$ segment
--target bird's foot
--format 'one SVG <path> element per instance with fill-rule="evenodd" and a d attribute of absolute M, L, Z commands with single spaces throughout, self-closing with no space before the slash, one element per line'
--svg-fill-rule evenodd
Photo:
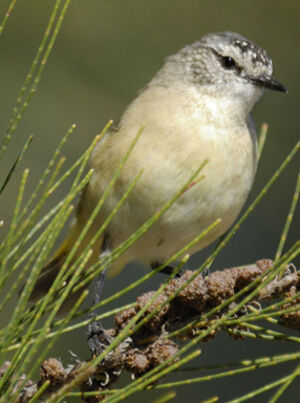
<path fill-rule="evenodd" d="M 89 349 L 92 355 L 96 355 L 96 356 L 100 355 L 111 342 L 112 340 L 111 336 L 109 336 L 104 328 L 101 323 L 101 321 L 93 321 L 88 325 L 87 330 L 87 341 Z M 91 318 L 96 316 L 93 312 L 89 317 Z"/>
<path fill-rule="evenodd" d="M 175 272 L 175 268 L 171 266 L 167 266 L 158 272 L 164 274 L 169 275 L 173 274 Z M 154 270 L 158 268 L 158 267 L 162 265 L 162 263 L 156 262 L 152 264 L 151 263 L 151 268 Z M 179 272 L 175 274 L 175 277 L 179 277 L 183 274 L 183 270 L 180 270 Z"/>
<path fill-rule="evenodd" d="M 205 268 L 202 273 L 203 278 L 207 277 L 211 273 L 210 268 Z"/>

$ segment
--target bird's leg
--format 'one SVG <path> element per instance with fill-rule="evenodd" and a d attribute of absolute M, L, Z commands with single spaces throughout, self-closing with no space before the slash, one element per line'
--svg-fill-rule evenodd
<path fill-rule="evenodd" d="M 96 321 L 93 321 L 88 325 L 87 330 L 87 339 L 88 345 L 90 350 L 93 355 L 98 355 L 102 352 L 106 345 L 109 345 L 112 339 L 107 335 L 103 326 L 102 325 L 100 320 Z M 108 266 L 100 273 L 97 279 L 95 287 L 92 305 L 95 306 L 99 304 L 107 271 L 108 271 Z M 110 251 L 110 248 L 108 239 L 108 235 L 105 235 L 102 245 L 102 251 L 100 255 L 99 259 L 101 259 L 108 255 Z M 96 318 L 100 313 L 99 308 L 95 308 L 90 312 L 88 317 L 89 319 Z"/>
<path fill-rule="evenodd" d="M 167 266 L 158 272 L 160 273 L 168 275 L 172 274 L 175 270 L 172 266 Z M 158 268 L 158 267 L 162 265 L 162 263 L 156 262 L 151 264 L 151 268 L 154 270 Z M 175 274 L 175 277 L 180 277 L 182 274 L 182 270 L 179 271 L 179 272 Z"/>
<path fill-rule="evenodd" d="M 229 231 L 229 230 L 224 233 L 224 234 L 219 237 L 214 248 L 213 252 L 215 252 L 220 245 L 223 241 L 227 235 Z M 210 273 L 210 267 L 208 267 L 204 269 L 202 273 L 203 277 L 207 277 Z"/>
<path fill-rule="evenodd" d="M 110 341 L 107 336 L 100 320 L 94 321 L 88 324 L 87 331 L 87 340 L 89 348 L 92 354 L 98 355 L 102 352 L 104 347 L 104 343 L 109 345 Z M 105 279 L 106 273 L 108 269 L 106 269 L 100 273 L 97 279 L 94 292 L 94 296 L 92 304 L 94 306 L 98 304 L 101 299 L 101 295 Z M 90 312 L 88 316 L 89 319 L 95 319 L 99 314 L 99 308 L 96 308 Z M 103 342 L 99 341 L 102 340 Z"/>

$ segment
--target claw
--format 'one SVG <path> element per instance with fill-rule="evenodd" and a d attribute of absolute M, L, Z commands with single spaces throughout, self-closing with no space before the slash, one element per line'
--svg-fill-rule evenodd
<path fill-rule="evenodd" d="M 111 338 L 107 335 L 100 321 L 94 321 L 96 322 L 92 322 L 88 325 L 87 332 L 87 340 L 89 349 L 93 356 L 94 355 L 100 355 L 103 351 L 110 343 L 111 342 Z"/>

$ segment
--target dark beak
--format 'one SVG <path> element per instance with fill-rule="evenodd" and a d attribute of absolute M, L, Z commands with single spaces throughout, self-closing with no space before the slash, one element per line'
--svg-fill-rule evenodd
<path fill-rule="evenodd" d="M 287 93 L 288 91 L 285 86 L 275 79 L 270 76 L 266 75 L 261 75 L 263 76 L 253 77 L 249 77 L 250 81 L 257 86 L 273 90 Z"/>

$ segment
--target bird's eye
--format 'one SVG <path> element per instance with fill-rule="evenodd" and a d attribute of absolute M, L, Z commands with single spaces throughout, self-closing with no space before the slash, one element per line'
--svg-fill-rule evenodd
<path fill-rule="evenodd" d="M 224 56 L 223 58 L 222 56 L 221 62 L 223 67 L 227 69 L 231 69 L 235 67 L 236 64 L 235 63 L 234 59 L 228 56 Z"/>

